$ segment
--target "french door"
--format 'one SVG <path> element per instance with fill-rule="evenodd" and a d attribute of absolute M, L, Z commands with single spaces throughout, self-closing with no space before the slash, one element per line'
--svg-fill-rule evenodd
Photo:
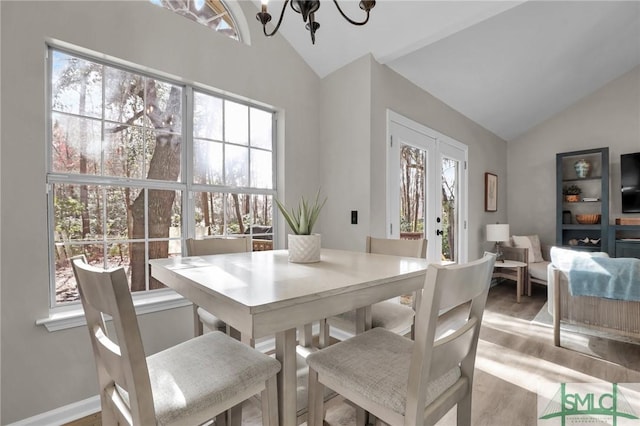
<path fill-rule="evenodd" d="M 420 238 L 427 238 L 427 258 L 430 262 L 447 263 L 463 263 L 467 261 L 467 146 L 411 120 L 389 111 L 388 118 L 389 143 L 388 148 L 388 238 L 399 238 L 403 239 Z"/>

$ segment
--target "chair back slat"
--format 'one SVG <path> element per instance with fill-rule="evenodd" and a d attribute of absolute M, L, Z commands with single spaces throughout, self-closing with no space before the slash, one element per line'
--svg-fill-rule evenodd
<path fill-rule="evenodd" d="M 404 239 L 384 239 L 367 236 L 366 245 L 366 252 L 371 253 L 391 255 L 407 257 L 411 257 L 426 258 L 427 239 L 410 240 Z"/>
<path fill-rule="evenodd" d="M 122 357 L 120 349 L 120 346 L 106 335 L 103 328 L 98 327 L 94 327 L 92 331 L 93 337 L 96 343 L 94 350 L 97 352 L 97 357 L 101 360 L 102 366 L 113 382 L 118 384 L 124 388 L 127 388 L 127 382 L 126 373 L 122 367 Z"/>
<path fill-rule="evenodd" d="M 439 297 L 439 306 L 440 312 L 447 311 L 467 302 L 471 301 L 483 292 L 487 284 L 484 280 L 478 278 L 486 276 L 490 279 L 492 268 L 487 271 L 487 268 L 477 267 L 467 267 L 467 265 L 451 265 L 446 269 L 451 272 L 439 277 L 441 289 Z M 443 266 L 437 265 L 437 269 Z"/>
<path fill-rule="evenodd" d="M 86 318 L 97 368 L 102 407 L 109 407 L 114 413 L 104 413 L 102 418 L 131 418 L 134 424 L 155 424 L 155 414 L 147 364 L 141 339 L 136 315 L 124 269 L 105 270 L 88 265 L 81 259 L 73 259 L 72 264 Z M 112 317 L 115 340 L 110 337 L 104 321 L 105 314 Z"/>
<path fill-rule="evenodd" d="M 470 351 L 476 329 L 479 325 L 477 318 L 472 317 L 462 326 L 453 333 L 436 341 L 434 345 L 430 373 L 428 381 L 434 380 L 460 364 Z"/>
<path fill-rule="evenodd" d="M 217 238 L 195 239 L 186 239 L 187 256 L 199 256 L 221 254 L 247 252 L 252 251 L 252 246 L 251 239 L 247 237 L 240 237 L 236 238 Z"/>
<path fill-rule="evenodd" d="M 425 410 L 427 388 L 429 381 L 439 377 L 444 373 L 459 365 L 463 376 L 472 383 L 478 337 L 496 255 L 487 252 L 481 259 L 461 265 L 450 265 L 446 266 L 431 264 L 427 270 L 421 305 L 417 312 L 415 341 L 410 366 L 406 410 L 406 424 L 422 424 Z M 465 321 L 456 322 L 457 328 L 437 340 L 435 338 L 439 313 L 468 304 L 470 308 L 463 310 L 467 316 Z"/>

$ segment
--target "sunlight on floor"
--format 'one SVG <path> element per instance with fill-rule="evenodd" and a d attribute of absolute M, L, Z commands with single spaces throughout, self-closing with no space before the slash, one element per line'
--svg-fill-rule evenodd
<path fill-rule="evenodd" d="M 552 362 L 498 345 L 480 340 L 475 368 L 505 381 L 534 393 L 538 392 L 541 384 L 567 382 L 588 382 L 601 381 L 601 379 Z"/>

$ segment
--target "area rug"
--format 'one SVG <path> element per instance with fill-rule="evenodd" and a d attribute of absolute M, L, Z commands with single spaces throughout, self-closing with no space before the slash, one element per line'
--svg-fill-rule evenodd
<path fill-rule="evenodd" d="M 567 331 L 569 332 L 583 334 L 600 338 L 604 338 L 622 342 L 640 345 L 640 341 L 629 337 L 607 332 L 569 323 L 563 321 L 560 325 L 561 331 Z M 553 317 L 548 311 L 547 306 L 546 302 L 541 309 L 530 323 L 541 325 L 546 327 L 553 328 Z"/>

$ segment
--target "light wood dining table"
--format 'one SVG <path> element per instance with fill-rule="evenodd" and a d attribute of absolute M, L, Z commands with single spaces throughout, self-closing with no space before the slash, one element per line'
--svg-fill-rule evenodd
<path fill-rule="evenodd" d="M 384 255 L 350 251 L 322 249 L 320 262 L 305 264 L 288 262 L 288 251 L 282 250 L 159 259 L 150 260 L 151 275 L 189 300 L 209 311 L 241 333 L 243 340 L 255 339 L 275 335 L 276 357 L 283 365 L 278 377 L 278 390 L 280 425 L 296 426 L 296 327 L 348 311 L 357 309 L 358 333 L 371 327 L 371 304 L 422 289 L 428 262 L 424 259 Z"/>

